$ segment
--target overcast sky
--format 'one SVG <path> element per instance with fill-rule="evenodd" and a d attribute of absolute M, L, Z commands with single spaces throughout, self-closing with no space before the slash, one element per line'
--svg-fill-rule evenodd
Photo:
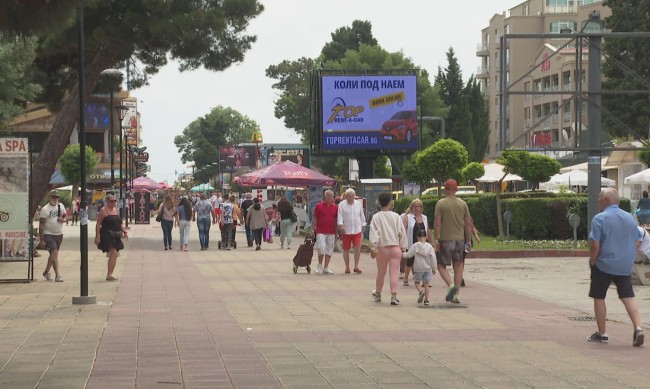
<path fill-rule="evenodd" d="M 139 99 L 138 107 L 141 117 L 143 145 L 148 147 L 152 170 L 149 176 L 159 181 L 166 181 L 171 184 L 176 180 L 175 173 L 192 172 L 182 162 L 173 142 L 174 137 L 196 119 L 209 113 L 211 109 L 219 105 L 232 108 L 254 120 L 260 125 L 265 143 L 299 143 L 299 137 L 274 116 L 274 104 L 277 94 L 272 88 L 273 80 L 265 77 L 265 70 L 269 65 L 305 57 L 313 58 L 318 56 L 324 44 L 331 40 L 331 33 L 342 26 L 350 27 L 355 19 L 371 21 L 373 34 L 381 46 L 389 52 L 402 51 L 418 66 L 425 69 L 434 77 L 438 68 L 447 66 L 446 53 L 450 46 L 454 48 L 465 79 L 475 72 L 480 63 L 476 54 L 477 46 L 481 41 L 481 29 L 487 27 L 492 16 L 518 4 L 518 0 L 458 0 L 450 1 L 428 0 L 330 0 L 323 2 L 308 0 L 260 0 L 265 8 L 262 14 L 252 21 L 247 32 L 257 36 L 257 41 L 245 55 L 244 61 L 221 72 L 196 71 L 179 73 L 177 64 L 171 63 L 150 79 L 150 86 L 131 92 Z"/>

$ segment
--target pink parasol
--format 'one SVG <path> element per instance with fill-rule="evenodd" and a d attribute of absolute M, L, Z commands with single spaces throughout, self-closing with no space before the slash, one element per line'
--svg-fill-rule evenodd
<path fill-rule="evenodd" d="M 305 187 L 311 185 L 325 185 L 330 186 L 336 184 L 336 180 L 320 173 L 290 161 L 283 161 L 239 176 L 237 181 L 240 185 L 247 186 L 255 186 L 259 185 L 272 186 L 280 185 L 284 186 Z"/>
<path fill-rule="evenodd" d="M 161 185 L 157 182 L 154 180 L 147 177 L 138 177 L 133 180 L 133 185 L 132 190 L 152 190 L 161 189 Z"/>

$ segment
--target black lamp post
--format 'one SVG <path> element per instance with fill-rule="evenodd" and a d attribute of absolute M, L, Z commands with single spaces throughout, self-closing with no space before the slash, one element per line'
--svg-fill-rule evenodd
<path fill-rule="evenodd" d="M 123 169 L 124 152 L 123 148 L 127 141 L 122 142 L 123 136 L 123 129 L 122 122 L 129 108 L 123 105 L 119 105 L 121 106 L 116 107 L 119 116 L 120 122 L 119 147 L 120 159 L 120 181 L 119 202 L 120 206 L 119 211 L 120 218 L 124 218 L 123 210 L 124 208 L 124 196 L 123 187 L 125 183 L 124 178 L 124 167 Z"/>
<path fill-rule="evenodd" d="M 113 190 L 115 185 L 114 166 L 114 127 L 113 108 L 114 90 L 122 83 L 123 74 L 120 70 L 114 69 L 106 69 L 99 73 L 101 77 L 106 81 L 109 88 L 109 102 L 110 106 L 109 111 L 109 121 L 110 131 L 109 143 L 110 157 L 111 179 L 111 187 Z"/>
<path fill-rule="evenodd" d="M 85 152 L 86 145 L 85 122 L 85 70 L 83 22 L 83 7 L 77 8 L 77 29 L 79 66 L 78 71 L 79 116 L 79 120 L 80 166 L 80 182 L 81 190 L 80 213 L 80 296 L 73 296 L 72 301 L 73 304 L 96 304 L 96 296 L 88 296 L 88 219 L 86 189 L 86 169 L 85 162 L 86 156 Z"/>

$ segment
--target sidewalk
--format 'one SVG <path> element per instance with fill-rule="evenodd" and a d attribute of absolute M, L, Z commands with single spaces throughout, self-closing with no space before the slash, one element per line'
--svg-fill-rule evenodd
<path fill-rule="evenodd" d="M 608 331 L 611 341 L 606 345 L 586 343 L 585 338 L 595 330 L 591 300 L 587 298 L 588 272 L 585 258 L 469 259 L 466 268 L 467 287 L 461 291 L 462 305 L 444 303 L 445 288 L 438 275 L 434 279 L 432 307 L 417 307 L 415 287 L 399 287 L 400 306 L 371 302 L 376 267 L 368 255 L 362 255 L 363 274 L 344 274 L 341 253 L 332 259 L 333 276 L 307 274 L 303 268 L 293 275 L 291 261 L 300 240 L 294 240 L 293 250 L 280 250 L 278 239 L 258 252 L 245 247 L 243 234 L 238 233 L 239 250 L 216 251 L 218 235 L 213 228 L 211 249 L 199 252 L 196 226 L 192 226 L 190 251 L 163 251 L 159 224 L 148 225 L 132 226 L 131 238 L 117 265 L 118 282 L 105 282 L 106 258 L 91 245 L 89 260 L 90 294 L 97 296 L 96 306 L 72 306 L 72 297 L 79 295 L 78 227 L 64 227 L 65 238 L 60 262 L 65 283 L 46 282 L 41 276 L 47 255 L 35 259 L 36 282 L 28 284 L 0 284 L 0 388 L 341 388 L 597 388 L 650 388 L 646 349 L 631 347 L 631 325 L 612 289 L 608 298 Z M 650 323 L 650 287 L 636 289 L 644 323 Z M 0 262 L 2 275 L 24 274 L 26 265 Z M 172 235 L 178 248 L 177 229 Z M 387 282 L 383 295 L 390 296 Z M 94 237 L 94 224 L 88 230 Z"/>

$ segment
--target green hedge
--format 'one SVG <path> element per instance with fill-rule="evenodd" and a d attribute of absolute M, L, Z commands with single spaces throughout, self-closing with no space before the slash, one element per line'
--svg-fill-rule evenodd
<path fill-rule="evenodd" d="M 557 194 L 545 192 L 527 192 L 523 193 L 506 193 L 501 195 L 502 212 L 509 210 L 514 214 L 510 227 L 510 237 L 528 240 L 573 239 L 572 229 L 568 222 L 568 214 L 577 213 L 581 220 L 577 230 L 579 239 L 587 239 L 587 219 L 588 199 L 586 194 Z M 465 195 L 461 196 L 467 203 L 476 227 L 483 233 L 494 236 L 498 236 L 498 228 L 496 214 L 496 195 L 492 193 Z M 437 197 L 423 196 L 424 214 L 428 217 L 430 227 L 433 227 L 433 215 Z M 407 197 L 397 200 L 394 204 L 395 211 L 401 214 L 415 197 Z M 620 207 L 628 212 L 632 211 L 629 199 L 621 199 Z M 506 228 L 504 223 L 504 233 Z"/>

